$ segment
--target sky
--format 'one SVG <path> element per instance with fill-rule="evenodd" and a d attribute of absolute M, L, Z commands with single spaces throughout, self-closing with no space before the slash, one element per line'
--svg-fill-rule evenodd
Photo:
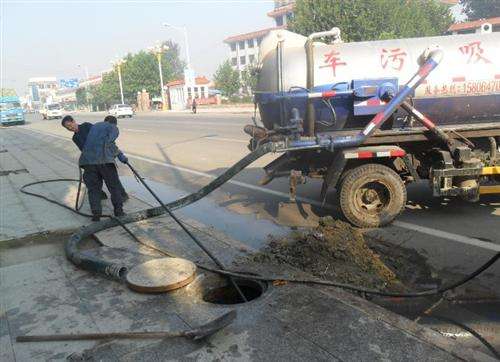
<path fill-rule="evenodd" d="M 185 55 L 183 34 L 175 29 L 161 27 L 163 22 L 187 27 L 191 62 L 197 75 L 204 75 L 211 78 L 220 63 L 228 58 L 229 48 L 223 41 L 226 37 L 273 26 L 273 19 L 266 15 L 273 7 L 273 0 L 261 0 L 241 1 L 237 0 L 147 1 L 107 1 L 51 0 L 47 1 L 27 0 L 0 0 L 2 50 L 1 59 L 2 87 L 15 88 L 20 96 L 26 92 L 28 77 L 54 76 L 58 78 L 84 77 L 84 66 L 88 67 L 89 74 L 96 74 L 111 68 L 110 61 L 129 52 L 136 52 L 154 45 L 158 41 L 172 39 L 181 45 L 181 57 Z"/>
<path fill-rule="evenodd" d="M 210 79 L 220 63 L 227 59 L 229 53 L 228 46 L 222 42 L 226 37 L 274 26 L 273 19 L 265 15 L 274 7 L 273 0 L 67 0 L 0 0 L 0 38 L 1 42 L 0 67 L 1 87 L 15 88 L 20 96 L 26 92 L 28 77 L 84 78 L 84 67 L 88 67 L 90 75 L 111 69 L 110 61 L 128 53 L 146 49 L 159 41 L 171 39 L 179 43 L 184 58 L 184 41 L 182 33 L 176 30 L 162 27 L 163 21 L 178 26 L 187 26 L 191 63 L 197 75 L 205 75 Z"/>

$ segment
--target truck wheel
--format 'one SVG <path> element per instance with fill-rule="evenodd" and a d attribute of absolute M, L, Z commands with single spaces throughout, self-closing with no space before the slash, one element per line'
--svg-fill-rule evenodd
<path fill-rule="evenodd" d="M 405 186 L 399 175 L 390 168 L 386 166 L 378 164 L 364 164 L 351 170 L 342 181 L 340 188 L 339 202 L 343 214 L 349 222 L 359 227 L 377 227 L 386 225 L 394 220 L 404 209 L 407 199 L 407 195 Z"/>

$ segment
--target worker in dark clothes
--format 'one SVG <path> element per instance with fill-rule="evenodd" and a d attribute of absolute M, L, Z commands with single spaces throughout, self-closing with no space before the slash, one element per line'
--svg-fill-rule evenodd
<path fill-rule="evenodd" d="M 74 120 L 72 116 L 68 115 L 63 118 L 61 123 L 63 127 L 70 131 L 74 133 L 72 139 L 81 152 L 82 151 L 86 141 L 89 132 L 93 125 L 90 123 L 86 122 L 79 124 Z M 120 181 L 118 186 L 120 187 L 123 201 L 128 201 L 129 197 Z M 101 199 L 108 199 L 106 194 L 103 190 L 101 194 Z"/>
<path fill-rule="evenodd" d="M 103 180 L 111 194 L 111 199 L 114 209 L 114 215 L 118 217 L 124 215 L 123 208 L 123 201 L 119 186 L 119 179 L 115 163 L 115 156 L 123 163 L 127 163 L 128 159 L 118 148 L 115 143 L 119 135 L 118 127 L 116 125 L 116 120 L 108 118 L 114 116 L 108 116 L 106 121 L 94 124 L 90 130 L 79 160 L 79 164 L 84 170 L 83 178 L 88 190 L 90 206 L 93 216 L 92 221 L 99 221 L 102 211 L 102 207 L 100 201 L 100 193 L 102 190 Z"/>

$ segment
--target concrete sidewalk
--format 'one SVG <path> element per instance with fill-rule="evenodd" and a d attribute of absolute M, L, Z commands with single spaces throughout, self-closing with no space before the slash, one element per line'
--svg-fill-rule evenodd
<path fill-rule="evenodd" d="M 0 268 L 0 293 L 1 297 L 0 324 L 0 361 L 64 360 L 141 361 L 186 360 L 297 361 L 310 360 L 339 361 L 403 361 L 407 360 L 444 361 L 493 361 L 488 356 L 476 351 L 464 348 L 455 341 L 388 311 L 365 300 L 333 288 L 323 288 L 292 284 L 263 286 L 263 294 L 249 303 L 236 305 L 209 304 L 204 298 L 207 292 L 227 283 L 220 277 L 199 269 L 195 280 L 189 285 L 174 292 L 158 294 L 140 294 L 129 290 L 125 284 L 76 268 L 62 256 L 49 256 L 34 260 L 23 260 L 18 257 L 12 262 L 12 250 L 2 249 L 7 265 Z M 205 341 L 195 342 L 183 338 L 139 341 L 134 340 L 15 343 L 15 336 L 25 334 L 84 333 L 122 331 L 151 331 L 191 329 L 231 310 L 236 308 L 238 316 L 235 322 Z M 145 244 L 153 244 L 181 256 L 209 264 L 206 257 L 170 218 L 160 217 L 129 226 Z M 111 229 L 97 234 L 102 245 L 89 245 L 86 252 L 104 259 L 130 267 L 163 256 L 147 247 L 139 247 L 120 229 Z M 193 232 L 227 265 L 245 255 L 245 245 L 218 233 L 192 220 L 184 220 Z M 260 265 L 258 269 L 252 264 L 238 263 L 230 267 L 265 274 L 269 273 L 303 275 L 296 271 L 271 265 Z"/>
<path fill-rule="evenodd" d="M 42 232 L 72 230 L 91 221 L 87 218 L 79 215 L 41 199 L 28 195 L 22 194 L 19 190 L 23 185 L 34 182 L 60 178 L 79 179 L 78 166 L 57 155 L 50 153 L 42 147 L 43 143 L 30 143 L 16 128 L 0 129 L 2 142 L 0 154 L 0 241 L 11 239 Z M 51 199 L 62 202 L 71 207 L 75 206 L 78 182 L 54 182 L 29 187 L 28 191 L 41 194 Z M 145 204 L 139 200 L 132 197 L 124 206 L 126 212 L 144 208 Z M 112 214 L 112 207 L 109 199 L 103 202 L 103 213 Z M 90 211 L 86 194 L 81 211 L 88 214 Z M 50 142 L 54 142 L 53 138 Z"/>

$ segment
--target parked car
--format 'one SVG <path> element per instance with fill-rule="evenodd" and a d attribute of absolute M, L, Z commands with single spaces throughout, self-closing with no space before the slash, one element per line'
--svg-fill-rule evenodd
<path fill-rule="evenodd" d="M 111 107 L 109 111 L 109 114 L 114 116 L 118 118 L 123 117 L 132 117 L 134 114 L 133 110 L 131 106 L 126 104 L 116 104 Z"/>
<path fill-rule="evenodd" d="M 45 105 L 44 105 L 42 109 L 40 111 L 41 116 L 42 114 L 43 119 L 62 118 L 63 113 L 62 110 L 61 105 L 58 103 L 53 103 Z"/>

